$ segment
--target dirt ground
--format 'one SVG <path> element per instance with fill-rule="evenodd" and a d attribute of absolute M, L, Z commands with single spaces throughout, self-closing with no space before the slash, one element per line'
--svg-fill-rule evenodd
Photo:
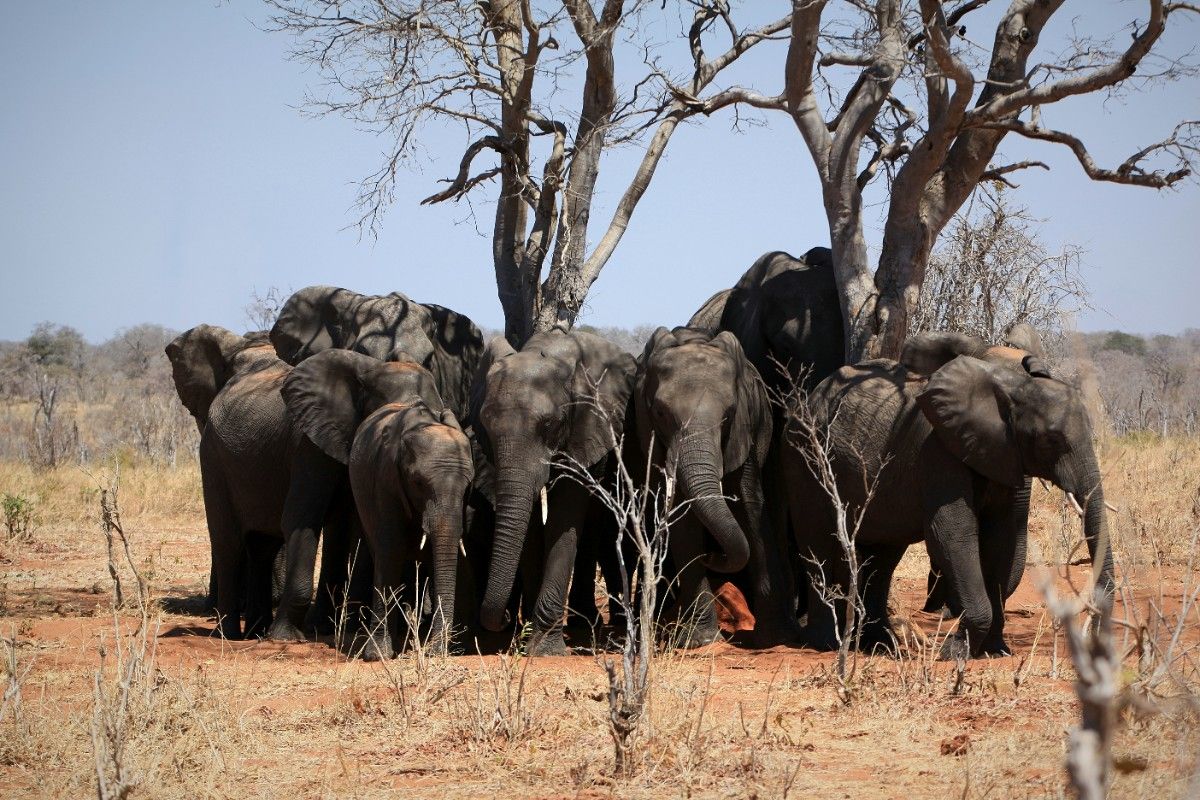
<path fill-rule="evenodd" d="M 1088 565 L 1051 569 L 1061 509 L 1049 493 L 1038 500 L 1031 565 L 1005 616 L 1012 657 L 971 661 L 959 677 L 954 664 L 935 661 L 938 641 L 952 624 L 922 612 L 925 554 L 915 547 L 901 567 L 891 603 L 909 641 L 900 657 L 860 656 L 846 692 L 834 677 L 834 654 L 784 647 L 755 652 L 724 643 L 688 653 L 663 653 L 652 666 L 652 694 L 630 757 L 630 775 L 615 774 L 605 671 L 595 655 L 529 659 L 518 655 L 444 658 L 413 653 L 382 665 L 349 661 L 329 643 L 226 642 L 212 636 L 213 621 L 199 607 L 209 562 L 196 474 L 193 467 L 157 477 L 134 470 L 122 478 L 123 523 L 152 599 L 144 638 L 136 635 L 143 618 L 129 608 L 115 614 L 92 477 L 0 471 L 0 488 L 20 487 L 40 498 L 46 514 L 30 541 L 6 543 L 0 553 L 0 631 L 6 642 L 0 682 L 8 686 L 0 716 L 0 794 L 7 797 L 95 797 L 98 773 L 132 786 L 128 797 L 789 797 L 1058 797 L 1064 795 L 1067 731 L 1080 717 L 1066 641 L 1051 626 L 1037 579 L 1049 571 L 1062 595 L 1088 583 Z M 1114 746 L 1114 797 L 1195 797 L 1199 791 L 1195 705 L 1198 579 L 1180 542 L 1169 559 L 1151 518 L 1128 511 L 1114 520 L 1123 579 L 1115 641 L 1124 655 L 1125 704 Z M 128 568 L 123 573 L 126 593 L 136 595 Z M 1184 517 L 1189 497 L 1181 495 L 1176 515 Z M 1184 520 L 1173 538 L 1197 524 Z"/>

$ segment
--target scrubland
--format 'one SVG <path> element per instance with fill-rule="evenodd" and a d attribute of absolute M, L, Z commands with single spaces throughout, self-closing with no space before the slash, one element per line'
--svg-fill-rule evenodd
<path fill-rule="evenodd" d="M 615 774 L 603 656 L 530 659 L 521 655 L 438 657 L 421 650 L 382 665 L 350 661 L 327 641 L 288 645 L 217 640 L 202 605 L 209 563 L 197 465 L 188 457 L 172 467 L 125 452 L 118 458 L 46 469 L 0 462 L 0 493 L 15 531 L 0 530 L 0 625 L 5 692 L 0 717 L 0 790 L 8 796 L 83 797 L 145 797 L 525 796 L 1058 797 L 1065 793 L 1066 732 L 1080 717 L 1065 640 L 1049 619 L 1037 581 L 1048 574 L 1064 595 L 1089 582 L 1078 522 L 1057 492 L 1035 487 L 1029 566 L 1006 617 L 1013 657 L 970 661 L 962 673 L 934 656 L 949 623 L 920 612 L 927 562 L 922 547 L 913 548 L 900 568 L 891 606 L 906 640 L 899 656 L 862 655 L 846 693 L 832 674 L 834 655 L 785 646 L 757 652 L 722 643 L 698 651 L 661 653 L 652 664 L 649 702 L 636 739 L 629 774 Z M 1113 634 L 1123 662 L 1113 797 L 1183 797 L 1196 795 L 1200 680 L 1196 667 L 1200 573 L 1193 549 L 1200 524 L 1200 440 L 1142 436 L 1104 439 L 1100 444 L 1121 587 Z M 130 544 L 131 562 L 115 550 L 126 603 L 116 610 L 99 498 L 118 472 L 121 522 Z M 142 608 L 133 567 L 147 586 Z"/>

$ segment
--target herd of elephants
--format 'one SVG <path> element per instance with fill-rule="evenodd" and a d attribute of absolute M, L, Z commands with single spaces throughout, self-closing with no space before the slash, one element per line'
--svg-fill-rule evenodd
<path fill-rule="evenodd" d="M 559 328 L 535 334 L 517 350 L 501 336 L 487 343 L 469 318 L 441 306 L 323 286 L 303 288 L 286 300 L 271 331 L 241 335 L 207 324 L 190 329 L 166 346 L 178 395 L 202 431 L 199 453 L 212 560 L 210 591 L 220 635 L 295 641 L 332 629 L 334 617 L 352 605 L 364 659 L 392 658 L 416 628 L 423 640 L 458 653 L 486 642 L 503 649 L 519 634 L 530 654 L 562 654 L 581 631 L 591 642 L 604 620 L 595 600 L 597 571 L 609 586 L 620 586 L 618 521 L 594 490 L 615 482 L 617 458 L 649 485 L 671 485 L 685 512 L 670 527 L 661 617 L 679 646 L 700 646 L 720 637 L 712 586 L 726 580 L 742 591 L 755 622 L 745 641 L 755 648 L 787 643 L 834 648 L 847 609 L 836 597 L 851 577 L 837 536 L 836 509 L 804 442 L 820 440 L 843 507 L 856 519 L 862 645 L 892 647 L 887 601 L 893 573 L 907 547 L 924 540 L 932 565 L 927 606 L 959 619 L 941 652 L 944 659 L 1005 653 L 1004 606 L 1023 574 L 1032 477 L 1060 486 L 1080 512 L 1089 553 L 1099 560 L 1097 597 L 1112 595 L 1102 481 L 1080 392 L 1050 374 L 1036 332 L 1019 324 L 999 344 L 956 333 L 921 333 L 908 339 L 900 359 L 846 364 L 842 315 L 829 249 L 815 248 L 799 258 L 775 251 L 758 259 L 733 287 L 712 297 L 683 327 L 656 329 L 638 359 L 592 332 Z M 612 602 L 607 624 L 622 628 L 622 609 Z"/>

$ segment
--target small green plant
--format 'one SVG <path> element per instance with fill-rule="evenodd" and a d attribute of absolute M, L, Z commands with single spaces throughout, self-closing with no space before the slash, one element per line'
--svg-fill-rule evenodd
<path fill-rule="evenodd" d="M 34 501 L 25 495 L 5 493 L 0 501 L 2 508 L 7 541 L 29 541 L 32 536 L 34 509 Z"/>

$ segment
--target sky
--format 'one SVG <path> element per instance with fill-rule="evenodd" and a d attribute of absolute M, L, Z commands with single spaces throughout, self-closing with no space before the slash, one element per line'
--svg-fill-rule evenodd
<path fill-rule="evenodd" d="M 6 4 L 0 40 L 0 295 L 0 339 L 23 339 L 40 320 L 72 325 L 94 342 L 136 323 L 157 322 L 180 330 L 205 321 L 242 331 L 252 293 L 330 283 L 373 294 L 399 290 L 419 300 L 449 305 L 487 328 L 502 327 L 490 250 L 491 205 L 458 203 L 419 206 L 456 167 L 466 141 L 462 132 L 431 128 L 421 158 L 403 175 L 377 240 L 355 229 L 355 180 L 375 170 L 388 143 L 340 118 L 314 118 L 299 111 L 308 90 L 319 87 L 319 75 L 288 57 L 288 37 L 260 29 L 267 15 L 261 2 L 201 0 L 41 0 Z M 595 325 L 682 324 L 709 295 L 732 284 L 761 253 L 782 248 L 798 254 L 829 241 L 814 171 L 794 124 L 780 113 L 738 132 L 727 113 L 678 131 L 623 241 L 590 293 L 582 321 Z M 1053 169 L 1020 173 L 1014 199 L 1044 221 L 1040 232 L 1051 248 L 1074 243 L 1086 249 L 1083 270 L 1094 309 L 1079 314 L 1077 327 L 1155 333 L 1200 326 L 1195 300 L 1199 293 L 1200 190 L 1195 182 L 1168 192 L 1090 182 L 1064 148 L 1011 141 L 1002 150 L 1011 159 L 1040 158 Z M 1139 147 L 1164 137 L 1179 119 L 1200 117 L 1200 78 L 1105 103 L 1088 97 L 1046 110 L 1045 123 L 1080 133 L 1101 165 L 1114 166 Z M 1073 0 L 1054 28 L 1043 33 L 1043 47 L 1075 26 L 1114 30 L 1145 14 L 1144 3 Z M 640 153 L 627 148 L 603 163 L 594 220 L 606 223 Z M 766 52 L 730 78 L 774 93 L 780 89 L 780 59 Z M 1167 44 L 1176 52 L 1200 43 L 1200 20 L 1184 20 Z M 877 247 L 881 226 L 872 220 L 866 236 Z M 984 18 L 977 29 L 986 45 L 990 28 Z"/>

